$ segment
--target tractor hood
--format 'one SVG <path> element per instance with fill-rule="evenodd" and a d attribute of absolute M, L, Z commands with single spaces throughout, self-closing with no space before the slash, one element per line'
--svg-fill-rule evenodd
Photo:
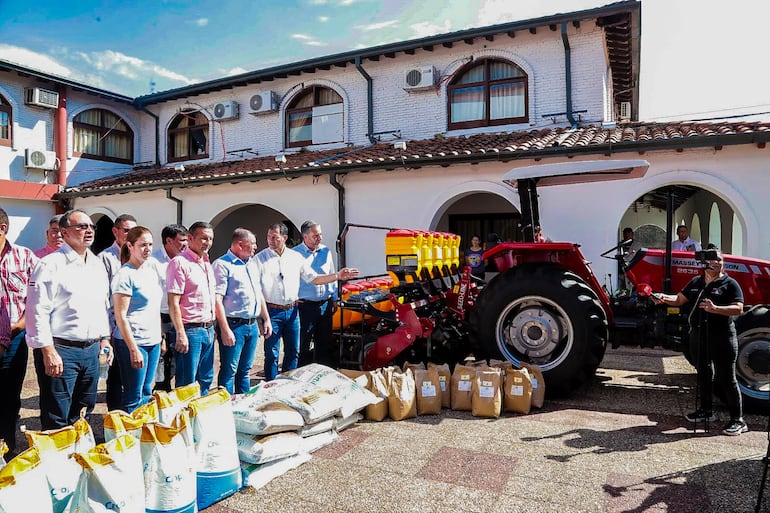
<path fill-rule="evenodd" d="M 538 186 L 563 185 L 644 177 L 650 164 L 645 160 L 591 160 L 526 166 L 513 169 L 503 176 L 503 181 L 516 189 L 518 180 L 534 179 Z"/>

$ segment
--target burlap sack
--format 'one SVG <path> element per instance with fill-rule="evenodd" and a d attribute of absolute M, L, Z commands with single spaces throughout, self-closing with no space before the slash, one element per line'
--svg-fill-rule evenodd
<path fill-rule="evenodd" d="M 489 359 L 489 366 L 493 368 L 498 368 L 503 371 L 514 368 L 512 362 L 505 360 Z"/>
<path fill-rule="evenodd" d="M 389 416 L 393 420 L 402 420 L 416 417 L 417 413 L 416 394 L 414 376 L 411 370 L 407 369 L 405 373 L 397 372 L 391 373 L 390 392 L 388 399 Z"/>
<path fill-rule="evenodd" d="M 530 412 L 532 401 L 532 384 L 528 370 L 525 368 L 520 369 L 506 369 L 505 374 L 504 397 L 504 411 L 518 413 L 527 414 Z"/>
<path fill-rule="evenodd" d="M 522 362 L 521 366 L 528 370 L 533 388 L 532 397 L 532 407 L 539 408 L 543 407 L 545 396 L 545 381 L 542 372 L 539 367 L 539 366 Z"/>
<path fill-rule="evenodd" d="M 485 370 L 490 368 L 490 367 L 486 360 L 475 360 L 471 361 L 467 361 L 463 364 L 470 367 L 472 367 L 477 370 Z"/>
<path fill-rule="evenodd" d="M 418 369 L 414 372 L 416 387 L 417 409 L 417 415 L 427 415 L 440 414 L 442 405 L 441 391 L 438 372 L 436 368 L 432 367 L 431 369 L 425 370 Z"/>
<path fill-rule="evenodd" d="M 441 402 L 443 408 L 451 408 L 451 373 L 448 364 L 444 364 L 438 365 L 434 363 L 428 363 L 428 369 L 435 367 L 438 373 L 441 392 Z"/>
<path fill-rule="evenodd" d="M 502 404 L 501 389 L 501 374 L 499 369 L 491 369 L 485 370 L 478 370 L 473 381 L 472 400 L 472 416 L 496 418 L 500 416 Z"/>
<path fill-rule="evenodd" d="M 411 363 L 407 361 L 403 365 L 402 370 L 405 372 L 407 369 L 411 369 L 413 372 L 417 370 L 425 370 L 426 368 L 423 362 L 413 363 Z"/>
<path fill-rule="evenodd" d="M 451 377 L 451 409 L 462 411 L 470 411 L 472 407 L 472 396 L 473 382 L 476 372 L 476 368 L 458 364 L 455 367 Z"/>
<path fill-rule="evenodd" d="M 367 420 L 376 421 L 383 421 L 388 415 L 388 409 L 389 385 L 387 380 L 380 369 L 378 369 L 367 373 L 368 380 L 367 389 L 373 393 L 377 397 L 381 400 L 377 403 L 368 405 L 365 410 L 365 415 Z"/>

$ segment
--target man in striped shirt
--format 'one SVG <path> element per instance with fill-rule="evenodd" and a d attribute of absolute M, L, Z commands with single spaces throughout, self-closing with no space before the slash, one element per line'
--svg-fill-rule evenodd
<path fill-rule="evenodd" d="M 0 438 L 4 438 L 11 452 L 15 451 L 16 422 L 21 406 L 20 396 L 27 366 L 28 349 L 25 343 L 26 313 L 25 304 L 30 277 L 38 259 L 30 249 L 10 243 L 7 239 L 9 220 L 7 213 L 0 207 L 0 287 L 2 291 L 2 299 L 10 319 L 11 337 L 9 346 L 4 350 L 0 359 L 0 433 Z"/>

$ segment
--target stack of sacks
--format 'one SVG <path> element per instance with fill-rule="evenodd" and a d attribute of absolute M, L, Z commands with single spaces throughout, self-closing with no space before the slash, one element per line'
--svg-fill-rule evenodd
<path fill-rule="evenodd" d="M 67 509 L 81 474 L 81 468 L 72 457 L 76 452 L 86 452 L 96 446 L 94 436 L 90 426 L 82 416 L 73 425 L 54 430 L 42 431 L 23 430 L 30 447 L 37 449 L 41 467 L 49 485 L 48 495 L 52 503 L 52 512 L 61 513 Z M 33 508 L 27 511 L 35 511 Z"/>
<path fill-rule="evenodd" d="M 170 392 L 160 391 L 155 391 L 153 395 L 157 404 L 159 421 L 165 425 L 171 425 L 174 419 L 179 412 L 186 408 L 190 401 L 199 397 L 201 393 L 200 386 L 196 381 L 190 384 L 176 388 Z"/>
<path fill-rule="evenodd" d="M 0 513 L 49 513 L 53 512 L 53 503 L 45 468 L 41 463 L 39 448 L 33 446 L 19 454 L 0 470 Z"/>
<path fill-rule="evenodd" d="M 120 410 L 114 410 L 107 413 L 103 419 L 104 435 L 105 441 L 112 440 L 121 434 L 129 434 L 139 439 L 142 431 L 142 426 L 147 423 L 159 421 L 159 413 L 157 399 L 153 397 L 150 402 L 139 407 L 130 414 Z"/>

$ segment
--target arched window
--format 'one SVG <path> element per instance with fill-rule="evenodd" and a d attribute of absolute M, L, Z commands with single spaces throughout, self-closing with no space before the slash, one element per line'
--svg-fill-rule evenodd
<path fill-rule="evenodd" d="M 308 145 L 339 142 L 343 142 L 343 101 L 341 96 L 335 91 L 329 88 L 320 86 L 313 86 L 305 89 L 294 98 L 286 109 L 286 147 L 299 147 Z"/>
<path fill-rule="evenodd" d="M 12 126 L 12 110 L 10 104 L 4 97 L 0 96 L 0 145 L 7 146 L 11 146 Z"/>
<path fill-rule="evenodd" d="M 202 112 L 192 112 L 188 113 L 180 113 L 172 122 L 168 131 L 168 161 L 182 161 L 206 158 L 209 156 L 208 137 L 208 120 Z"/>
<path fill-rule="evenodd" d="M 109 111 L 101 109 L 91 109 L 80 113 L 73 118 L 74 141 L 74 155 L 100 160 L 133 164 L 133 133 L 127 123 L 117 115 Z"/>
<path fill-rule="evenodd" d="M 517 66 L 510 62 L 492 59 L 484 59 L 473 62 L 457 74 L 448 87 L 449 118 L 448 129 L 460 129 L 528 122 L 528 76 Z"/>

